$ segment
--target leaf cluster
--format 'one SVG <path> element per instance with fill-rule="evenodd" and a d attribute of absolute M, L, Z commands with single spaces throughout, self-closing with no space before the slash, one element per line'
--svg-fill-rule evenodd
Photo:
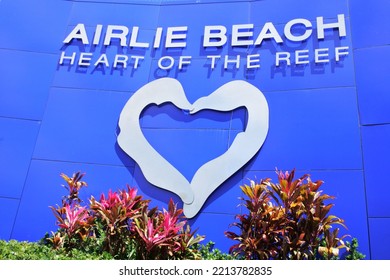
<path fill-rule="evenodd" d="M 344 237 L 338 237 L 339 228 L 334 226 L 341 226 L 345 227 L 343 219 L 329 213 L 334 205 L 326 202 L 335 197 L 323 193 L 319 190 L 323 182 L 319 181 L 313 182 L 308 174 L 294 180 L 295 170 L 285 173 L 277 171 L 278 183 L 274 183 L 269 179 L 265 179 L 258 183 L 251 181 L 250 185 L 241 186 L 242 191 L 245 196 L 241 198 L 247 213 L 236 215 L 236 221 L 231 226 L 238 228 L 239 232 L 228 231 L 224 234 L 229 238 L 238 242 L 229 249 L 234 256 L 242 256 L 246 259 L 292 259 L 296 260 L 303 259 L 316 259 L 318 254 L 331 258 L 339 255 L 339 249 L 346 247 L 343 241 Z M 325 243 L 320 247 L 320 241 L 323 237 Z"/>
<path fill-rule="evenodd" d="M 66 188 L 70 193 L 63 197 L 61 206 L 51 207 L 60 229 L 45 238 L 45 242 L 51 245 L 54 249 L 63 250 L 70 253 L 75 249 L 87 252 L 92 251 L 99 254 L 107 253 L 116 259 L 201 259 L 201 254 L 195 245 L 204 240 L 203 236 L 195 235 L 182 214 L 182 210 L 171 200 L 168 205 L 168 210 L 161 211 L 156 208 L 149 209 L 149 200 L 145 200 L 137 194 L 137 190 L 129 186 L 125 189 L 114 191 L 110 190 L 107 195 L 102 194 L 98 200 L 92 196 L 89 200 L 89 204 L 85 206 L 79 196 L 79 192 L 81 188 L 88 185 L 82 180 L 84 174 L 76 173 L 71 177 L 61 174 L 62 178 L 68 183 Z"/>
<path fill-rule="evenodd" d="M 343 240 L 345 236 L 339 237 L 339 229 L 345 222 L 330 212 L 334 204 L 326 202 L 335 198 L 321 192 L 322 181 L 313 182 L 308 174 L 294 180 L 295 170 L 288 172 L 277 172 L 279 183 L 273 183 L 269 178 L 240 187 L 243 193 L 242 202 L 244 213 L 237 215 L 236 220 L 231 226 L 239 231 L 226 231 L 225 235 L 236 242 L 230 249 L 229 254 L 222 252 L 214 247 L 214 243 L 201 244 L 205 237 L 196 235 L 183 216 L 183 212 L 171 199 L 168 204 L 168 209 L 149 208 L 150 201 L 137 194 L 137 189 L 129 187 L 115 191 L 109 190 L 108 194 L 101 194 L 98 199 L 91 196 L 87 205 L 79 197 L 80 190 L 88 184 L 82 181 L 84 174 L 76 173 L 71 177 L 61 174 L 66 183 L 63 187 L 68 191 L 67 195 L 63 196 L 60 205 L 50 207 L 57 221 L 58 230 L 46 235 L 39 243 L 19 242 L 13 240 L 6 242 L 0 240 L 0 259 L 21 260 L 62 260 L 143 259 L 193 259 L 216 260 L 251 259 L 339 259 L 342 255 L 345 259 L 358 260 L 366 257 L 358 251 L 358 243 L 356 238 L 344 244 Z M 344 254 L 339 251 L 343 248 L 347 249 Z"/>
<path fill-rule="evenodd" d="M 88 251 L 77 249 L 73 249 L 69 251 L 62 249 L 54 249 L 46 244 L 38 242 L 22 242 L 14 240 L 11 240 L 7 242 L 3 240 L 0 240 L 0 260 L 107 260 L 112 259 L 112 256 L 108 254 L 102 254 L 92 251 Z"/>
<path fill-rule="evenodd" d="M 227 253 L 223 253 L 220 249 L 215 248 L 215 243 L 211 241 L 210 240 L 207 244 L 197 245 L 199 249 L 201 255 L 201 259 L 204 260 L 235 260 L 240 259 L 232 255 Z"/>

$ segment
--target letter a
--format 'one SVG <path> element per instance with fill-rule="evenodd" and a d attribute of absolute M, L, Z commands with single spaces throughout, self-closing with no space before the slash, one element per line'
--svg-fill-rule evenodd
<path fill-rule="evenodd" d="M 62 42 L 66 44 L 71 42 L 71 40 L 76 39 L 80 39 L 84 45 L 90 44 L 89 43 L 89 42 L 85 28 L 84 24 L 78 24 L 71 32 L 66 38 L 66 39 Z"/>

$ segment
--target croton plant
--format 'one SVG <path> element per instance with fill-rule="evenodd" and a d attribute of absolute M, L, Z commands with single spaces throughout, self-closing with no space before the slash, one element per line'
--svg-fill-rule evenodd
<path fill-rule="evenodd" d="M 236 216 L 236 221 L 231 226 L 238 228 L 239 232 L 226 231 L 226 237 L 238 242 L 230 248 L 230 253 L 236 256 L 241 256 L 247 259 L 303 259 L 332 258 L 338 255 L 339 249 L 345 247 L 343 240 L 346 236 L 338 237 L 339 230 L 338 226 L 344 226 L 344 220 L 329 213 L 334 205 L 326 202 L 334 197 L 324 194 L 319 190 L 323 182 L 319 181 L 313 182 L 308 174 L 294 180 L 295 172 L 277 172 L 278 178 L 278 183 L 273 183 L 270 178 L 262 180 L 258 183 L 251 181 L 250 185 L 241 186 L 244 195 L 242 199 L 245 212 Z"/>

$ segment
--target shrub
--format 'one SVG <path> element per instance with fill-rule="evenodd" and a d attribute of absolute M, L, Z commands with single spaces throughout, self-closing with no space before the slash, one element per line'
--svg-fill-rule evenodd
<path fill-rule="evenodd" d="M 236 260 L 237 258 L 230 254 L 224 253 L 218 249 L 213 247 L 215 246 L 215 243 L 211 241 L 210 241 L 207 244 L 203 245 L 203 244 L 200 246 L 198 245 L 200 253 L 201 253 L 201 258 L 204 260 Z"/>
<path fill-rule="evenodd" d="M 358 260 L 365 259 L 366 256 L 360 252 L 359 253 L 358 246 L 358 242 L 357 238 L 353 238 L 350 243 L 347 240 L 346 244 L 348 251 L 345 257 L 346 260 Z"/>
<path fill-rule="evenodd" d="M 137 256 L 141 259 L 200 259 L 200 253 L 192 246 L 203 240 L 205 238 L 200 236 L 194 237 L 195 232 L 191 233 L 189 225 L 185 228 L 186 221 L 182 219 L 182 210 L 177 208 L 171 199 L 167 210 L 164 209 L 163 212 L 159 212 L 154 209 L 148 211 L 145 209 L 142 214 L 134 219 L 135 236 L 136 240 Z"/>
<path fill-rule="evenodd" d="M 75 248 L 69 251 L 66 251 L 62 249 L 54 249 L 44 244 L 36 242 L 20 242 L 15 240 L 11 240 L 8 242 L 0 240 L 0 260 L 105 260 L 112 259 L 112 256 L 108 254 L 102 254 L 94 252 L 88 252 L 81 250 L 75 249 Z"/>
<path fill-rule="evenodd" d="M 57 207 L 49 206 L 57 220 L 57 223 L 60 228 L 56 233 L 52 233 L 52 237 L 47 240 L 52 242 L 54 248 L 65 248 L 68 250 L 75 248 L 91 234 L 93 223 L 93 217 L 87 207 L 81 205 L 82 201 L 79 196 L 79 192 L 81 188 L 87 186 L 87 182 L 81 181 L 84 175 L 79 172 L 70 177 L 62 173 L 61 176 L 68 184 L 62 186 L 67 189 L 69 193 L 68 195 L 62 197 L 62 201 L 61 206 L 57 205 Z"/>
<path fill-rule="evenodd" d="M 195 245 L 204 240 L 203 236 L 195 236 L 195 231 L 191 231 L 190 227 L 182 214 L 182 210 L 177 208 L 172 199 L 168 205 L 168 210 L 161 211 L 156 208 L 149 209 L 149 200 L 145 200 L 137 194 L 137 190 L 128 186 L 126 189 L 114 192 L 110 190 L 107 195 L 101 194 L 99 201 L 92 196 L 89 201 L 90 205 L 84 205 L 79 196 L 79 191 L 88 184 L 81 180 L 84 175 L 78 172 L 71 177 L 61 174 L 62 178 L 67 182 L 66 188 L 70 194 L 63 197 L 61 206 L 50 207 L 55 215 L 59 229 L 44 240 L 57 250 L 64 250 L 69 254 L 75 249 L 83 252 L 108 253 L 115 259 L 201 259 L 201 254 Z"/>
<path fill-rule="evenodd" d="M 278 184 L 272 183 L 270 179 L 266 179 L 257 184 L 251 180 L 250 186 L 246 185 L 241 188 L 245 196 L 242 200 L 247 212 L 236 216 L 237 222 L 231 224 L 239 229 L 239 234 L 229 231 L 225 232 L 227 237 L 238 242 L 229 249 L 234 256 L 242 256 L 246 259 L 314 259 L 320 257 L 331 258 L 339 255 L 338 249 L 345 248 L 343 237 L 338 237 L 339 229 L 332 227 L 336 225 L 344 226 L 344 220 L 329 214 L 333 205 L 324 202 L 334 197 L 322 193 L 319 189 L 323 182 L 319 181 L 313 182 L 308 174 L 294 180 L 295 171 L 290 172 L 277 172 L 278 178 Z M 324 239 L 324 243 L 321 247 L 320 239 Z"/>
<path fill-rule="evenodd" d="M 132 241 L 134 238 L 134 221 L 149 204 L 149 200 L 143 200 L 141 196 L 137 196 L 137 190 L 128 186 L 127 185 L 127 190 L 120 190 L 117 192 L 108 191 L 107 199 L 103 193 L 98 201 L 92 196 L 90 200 L 90 208 L 95 221 L 94 221 L 96 229 L 102 229 L 95 235 L 99 236 L 104 235 L 104 249 L 117 258 L 129 258 L 128 250 L 133 246 Z"/>
<path fill-rule="evenodd" d="M 343 258 L 354 260 L 366 258 L 358 250 L 358 243 L 356 238 L 344 244 L 343 240 L 345 236 L 339 237 L 339 226 L 344 226 L 344 221 L 329 213 L 334 204 L 327 204 L 333 197 L 322 193 L 320 189 L 322 181 L 312 182 L 308 174 L 294 180 L 295 172 L 278 172 L 278 183 L 274 185 L 269 178 L 240 187 L 244 195 L 241 199 L 246 212 L 236 216 L 236 222 L 230 225 L 239 228 L 239 234 L 228 230 L 224 235 L 237 242 L 230 248 L 229 255 L 214 248 L 215 243 L 209 242 L 205 245 L 200 244 L 204 236 L 195 235 L 196 231 L 192 231 L 182 213 L 173 200 L 169 201 L 167 210 L 149 209 L 149 202 L 137 194 L 137 189 L 129 187 L 114 192 L 110 190 L 107 195 L 102 194 L 98 200 L 92 196 L 86 206 L 79 196 L 80 190 L 88 184 L 82 180 L 84 175 L 78 172 L 71 177 L 61 174 L 66 183 L 67 195 L 63 196 L 60 206 L 50 207 L 57 220 L 58 230 L 46 235 L 39 243 L 19 242 L 12 240 L 8 242 L 0 241 L 0 259 L 21 260 L 59 260 L 146 259 L 194 259 L 217 260 L 248 259 L 340 259 L 339 249 L 346 248 Z"/>

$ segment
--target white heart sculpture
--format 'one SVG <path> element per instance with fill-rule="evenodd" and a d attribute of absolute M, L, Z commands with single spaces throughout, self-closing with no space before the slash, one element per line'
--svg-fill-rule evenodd
<path fill-rule="evenodd" d="M 182 200 L 184 213 L 187 218 L 192 218 L 197 214 L 211 193 L 243 166 L 259 151 L 267 136 L 269 123 L 269 111 L 267 102 L 262 92 L 252 85 L 242 80 L 231 81 L 222 86 L 208 96 L 200 98 L 193 104 L 189 103 L 180 82 L 171 78 L 163 78 L 153 81 L 140 88 L 128 101 L 121 112 L 119 120 L 120 133 L 117 139 L 119 146 L 132 158 L 137 162 L 146 179 L 153 185 L 177 194 Z M 205 109 L 220 111 L 231 111 L 240 107 L 246 107 L 248 114 L 247 125 L 245 131 L 238 133 L 229 149 L 222 155 L 206 163 L 199 168 L 190 182 L 151 146 L 143 134 L 140 126 L 139 119 L 142 112 L 146 107 L 152 104 L 160 105 L 169 102 L 180 109 L 187 110 L 192 114 Z"/>

